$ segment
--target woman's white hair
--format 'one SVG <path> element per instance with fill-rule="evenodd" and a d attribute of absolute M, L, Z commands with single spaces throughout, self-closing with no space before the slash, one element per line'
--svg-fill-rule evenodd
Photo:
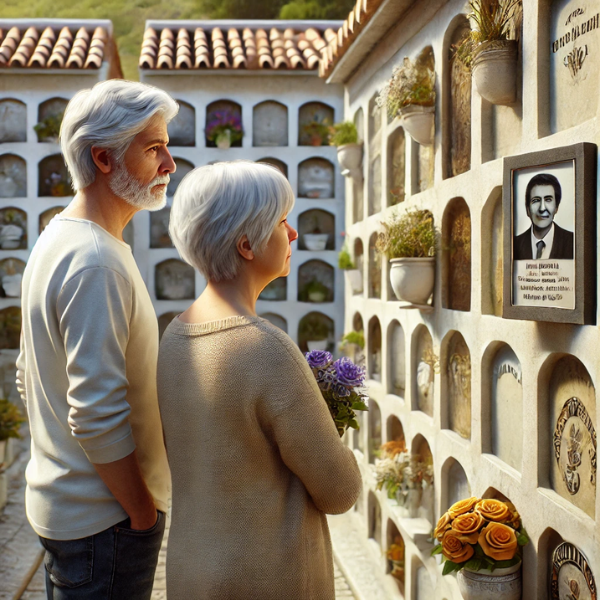
<path fill-rule="evenodd" d="M 80 190 L 94 182 L 96 177 L 96 167 L 93 161 L 91 151 L 93 145 L 110 151 L 116 161 L 121 161 L 135 136 L 145 129 L 149 120 L 156 114 L 162 115 L 167 123 L 177 115 L 179 109 L 178 104 L 164 91 L 146 84 L 122 80 L 109 80 L 95 84 L 91 89 L 80 91 L 71 99 L 65 111 L 60 131 L 61 149 L 75 189 Z"/>
<path fill-rule="evenodd" d="M 194 169 L 183 178 L 176 191 L 171 209 L 169 231 L 171 238 L 181 257 L 209 280 L 214 282 L 235 278 L 244 260 L 236 250 L 239 241 L 245 234 L 254 253 L 259 254 L 264 250 L 273 231 L 284 215 L 291 211 L 295 201 L 293 191 L 286 177 L 276 168 L 269 165 L 240 160 L 231 162 L 220 162 Z"/>

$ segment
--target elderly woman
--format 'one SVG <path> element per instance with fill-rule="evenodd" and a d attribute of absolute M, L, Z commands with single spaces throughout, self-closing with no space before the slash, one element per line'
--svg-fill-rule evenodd
<path fill-rule="evenodd" d="M 173 320 L 163 335 L 159 355 L 159 399 L 173 484 L 172 518 L 167 559 L 167 593 L 169 600 L 334 600 L 334 583 L 332 551 L 325 513 L 336 514 L 351 509 L 361 490 L 361 476 L 352 451 L 342 443 L 309 366 L 296 345 L 284 332 L 256 315 L 255 304 L 260 293 L 273 279 L 290 274 L 291 243 L 298 235 L 286 220 L 295 200 L 287 179 L 274 167 L 242 161 L 198 167 L 184 178 L 176 193 L 171 211 L 170 234 L 181 256 L 207 279 L 207 287 L 190 308 Z"/>

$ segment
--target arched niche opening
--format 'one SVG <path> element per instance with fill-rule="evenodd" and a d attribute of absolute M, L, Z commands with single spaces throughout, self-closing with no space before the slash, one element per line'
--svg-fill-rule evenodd
<path fill-rule="evenodd" d="M 11 257 L 0 260 L 0 296 L 4 298 L 19 298 L 21 295 L 21 285 L 23 273 L 26 265 L 25 262 L 17 258 Z"/>
<path fill-rule="evenodd" d="M 38 196 L 43 197 L 64 197 L 74 195 L 71 179 L 61 154 L 55 154 L 46 157 L 40 161 L 38 168 Z"/>
<path fill-rule="evenodd" d="M 382 173 L 381 150 L 381 139 L 382 111 L 376 102 L 377 93 L 371 99 L 369 103 L 369 125 L 368 129 L 369 141 L 368 161 L 369 175 L 368 196 L 368 215 L 378 214 L 382 208 Z"/>
<path fill-rule="evenodd" d="M 368 373 L 370 378 L 381 382 L 382 364 L 382 333 L 380 323 L 378 318 L 374 315 L 369 322 L 368 337 L 367 336 L 368 352 Z"/>
<path fill-rule="evenodd" d="M 54 143 L 58 142 L 58 138 L 63 117 L 66 108 L 69 101 L 64 98 L 57 97 L 46 100 L 38 106 L 38 122 L 34 127 L 38 138 L 38 142 L 47 142 Z"/>
<path fill-rule="evenodd" d="M 266 157 L 256 161 L 259 163 L 266 164 L 272 166 L 276 168 L 288 179 L 288 167 L 286 163 L 278 159 L 271 157 Z"/>
<path fill-rule="evenodd" d="M 305 250 L 316 251 L 325 250 L 335 250 L 335 217 L 330 212 L 318 209 L 312 209 L 301 213 L 298 217 L 298 250 Z"/>
<path fill-rule="evenodd" d="M 179 107 L 179 113 L 169 122 L 168 127 L 169 142 L 170 146 L 195 146 L 196 142 L 196 123 L 195 108 L 190 104 L 181 100 L 177 100 Z"/>
<path fill-rule="evenodd" d="M 4 154 L 0 156 L 0 198 L 27 197 L 27 168 L 26 161 L 19 156 L 12 154 Z"/>
<path fill-rule="evenodd" d="M 224 124 L 228 124 L 236 130 L 242 130 L 242 114 L 241 105 L 231 100 L 222 99 L 210 103 L 206 108 L 205 137 L 206 147 L 216 148 L 217 144 L 215 139 L 209 139 L 214 128 Z M 242 138 L 240 135 L 238 139 L 234 139 L 230 142 L 231 147 L 242 147 Z"/>
<path fill-rule="evenodd" d="M 301 197 L 315 199 L 329 199 L 334 198 L 335 194 L 334 166 L 329 160 L 317 157 L 313 157 L 305 160 L 300 163 L 298 167 L 298 196 Z"/>
<path fill-rule="evenodd" d="M 353 181 L 353 198 L 352 202 L 353 210 L 353 218 L 352 222 L 355 223 L 362 221 L 364 218 L 364 181 Z M 359 108 L 355 113 L 353 120 L 357 129 L 358 141 L 361 144 L 364 140 L 364 116 L 363 109 Z"/>
<path fill-rule="evenodd" d="M 431 577 L 425 566 L 421 562 L 421 561 L 415 558 L 413 566 L 414 600 L 431 600 L 435 597 L 434 588 Z"/>
<path fill-rule="evenodd" d="M 260 103 L 254 106 L 253 111 L 253 146 L 257 147 L 272 146 L 288 146 L 288 110 L 286 105 L 276 101 L 272 100 Z"/>
<path fill-rule="evenodd" d="M 174 196 L 178 186 L 186 174 L 194 169 L 194 165 L 186 159 L 180 158 L 173 158 L 176 166 L 176 171 L 170 174 L 170 181 L 167 187 L 167 195 L 170 197 Z"/>
<path fill-rule="evenodd" d="M 463 198 L 455 198 L 448 203 L 443 216 L 442 237 L 444 251 L 443 266 L 443 307 L 455 310 L 469 311 L 471 304 L 471 221 L 469 208 Z"/>
<path fill-rule="evenodd" d="M 369 491 L 368 498 L 368 537 L 376 541 L 381 548 L 382 542 L 382 531 L 381 512 L 381 508 L 375 494 L 371 491 Z"/>
<path fill-rule="evenodd" d="M 195 299 L 195 273 L 193 268 L 189 265 L 178 259 L 169 259 L 158 263 L 155 267 L 155 292 L 157 300 L 191 300 Z"/>
<path fill-rule="evenodd" d="M 362 436 L 364 431 L 364 426 L 366 419 L 364 411 L 356 411 L 356 419 L 359 425 L 359 430 L 352 430 L 353 448 L 364 452 L 364 444 Z M 356 364 L 364 367 L 366 364 L 365 350 L 353 344 L 353 356 L 350 356 Z M 363 333 L 363 341 L 364 339 L 364 326 L 362 316 L 357 312 L 353 316 L 352 325 L 353 331 Z"/>
<path fill-rule="evenodd" d="M 63 206 L 55 206 L 46 210 L 39 215 L 38 224 L 38 232 L 40 235 L 54 217 L 62 212 L 66 208 Z"/>
<path fill-rule="evenodd" d="M 481 282 L 482 314 L 501 316 L 503 309 L 503 221 L 502 198 L 502 186 L 496 186 L 489 196 L 482 210 L 481 217 Z"/>
<path fill-rule="evenodd" d="M 353 361 L 357 365 L 365 366 L 366 361 L 365 350 L 365 334 L 363 322 L 360 313 L 356 312 L 352 321 L 352 330 L 344 336 L 340 345 L 340 350 Z"/>
<path fill-rule="evenodd" d="M 316 311 L 314 311 L 307 314 L 300 319 L 298 327 L 298 344 L 302 352 L 306 352 L 314 350 L 332 350 L 335 336 L 334 321 L 324 314 Z"/>
<path fill-rule="evenodd" d="M 576 506 L 591 517 L 595 519 L 596 489 L 597 438 L 596 391 L 589 372 L 579 359 L 569 354 L 553 354 L 545 361 L 538 378 L 539 450 L 540 484 L 549 487 L 566 500 Z"/>
<path fill-rule="evenodd" d="M 412 379 L 413 383 L 412 396 L 412 409 L 421 411 L 433 418 L 434 396 L 434 377 L 438 361 L 433 349 L 433 343 L 431 335 L 427 327 L 421 324 L 415 330 L 412 336 L 412 371 L 413 375 Z"/>
<path fill-rule="evenodd" d="M 482 437 L 483 451 L 493 454 L 518 471 L 522 469 L 523 421 L 522 416 L 523 412 L 522 371 L 520 362 L 511 347 L 502 342 L 492 342 L 485 351 L 482 362 L 482 374 L 483 390 L 482 401 L 483 407 L 482 422 L 483 426 Z"/>
<path fill-rule="evenodd" d="M 382 420 L 380 407 L 376 401 L 371 398 L 369 401 L 368 422 L 368 450 L 369 454 L 368 459 L 370 463 L 374 463 L 375 460 L 379 455 L 380 448 L 382 444 Z"/>
<path fill-rule="evenodd" d="M 354 260 L 356 268 L 360 271 L 361 275 L 361 282 L 364 282 L 364 252 L 362 240 L 360 238 L 356 238 L 354 245 Z M 364 293 L 361 285 L 361 289 L 355 292 L 356 294 L 360 294 Z"/>
<path fill-rule="evenodd" d="M 369 259 L 368 282 L 369 298 L 381 298 L 382 278 L 383 258 L 376 250 L 377 233 L 373 233 L 370 238 L 369 243 Z"/>
<path fill-rule="evenodd" d="M 461 500 L 471 497 L 471 491 L 467 476 L 461 464 L 452 457 L 449 457 L 442 466 L 442 513 L 447 511 L 452 505 Z"/>
<path fill-rule="evenodd" d="M 388 205 L 395 205 L 405 200 L 405 179 L 406 167 L 405 163 L 406 151 L 406 141 L 404 131 L 402 127 L 397 127 L 388 138 L 388 165 L 387 174 L 388 180 L 387 184 L 388 192 Z"/>
<path fill-rule="evenodd" d="M 398 320 L 393 320 L 388 328 L 388 363 L 389 367 L 388 372 L 388 392 L 404 398 L 405 394 L 406 376 L 406 365 L 405 338 L 404 329 Z"/>
<path fill-rule="evenodd" d="M 21 320 L 21 308 L 18 306 L 10 306 L 0 310 L 0 350 L 5 349 L 9 349 L 18 350 L 20 346 Z"/>
<path fill-rule="evenodd" d="M 564 542 L 562 536 L 552 528 L 548 527 L 539 538 L 537 550 L 538 562 L 539 567 L 537 571 L 537 587 L 539 596 L 545 598 L 552 598 L 551 584 L 552 572 L 553 554 L 557 547 Z M 565 596 L 570 600 L 573 598 L 580 600 L 575 596 Z"/>
<path fill-rule="evenodd" d="M 413 140 L 411 149 L 412 161 L 413 183 L 412 187 L 413 193 L 417 192 L 422 192 L 433 187 L 434 183 L 435 167 L 435 144 L 425 145 L 419 144 Z M 416 59 L 417 64 L 425 66 L 435 71 L 435 61 L 432 47 L 428 46 L 422 50 Z"/>
<path fill-rule="evenodd" d="M 391 574 L 394 578 L 398 586 L 400 593 L 404 596 L 405 578 L 405 544 L 402 536 L 395 523 L 389 518 L 387 522 L 386 545 L 386 556 L 387 560 L 386 569 L 386 573 Z"/>
<path fill-rule="evenodd" d="M 287 333 L 288 327 L 287 320 L 281 316 L 277 314 L 273 313 L 264 313 L 259 316 L 267 320 L 272 324 Z"/>
<path fill-rule="evenodd" d="M 380 92 L 376 92 L 369 101 L 369 117 L 368 126 L 369 144 L 374 140 L 376 135 L 381 131 L 382 123 L 382 115 L 383 113 L 382 108 L 377 105 L 377 99 Z"/>
<path fill-rule="evenodd" d="M 470 170 L 471 152 L 471 72 L 455 55 L 456 48 L 464 37 L 470 33 L 470 26 L 467 17 L 459 14 L 452 22 L 446 33 L 444 43 L 447 64 L 445 72 L 444 87 L 446 91 L 446 113 L 448 117 L 445 124 L 445 177 L 452 177 Z"/>
<path fill-rule="evenodd" d="M 179 315 L 181 311 L 170 311 L 160 315 L 158 318 L 159 335 L 159 339 L 161 339 L 166 329 L 173 319 Z"/>
<path fill-rule="evenodd" d="M 270 282 L 265 288 L 264 288 L 259 296 L 259 300 L 274 301 L 283 301 L 287 300 L 287 277 L 280 277 Z"/>
<path fill-rule="evenodd" d="M 27 142 L 27 108 L 25 103 L 15 99 L 2 99 L 0 102 L 0 143 L 17 142 Z"/>
<path fill-rule="evenodd" d="M 411 466 L 417 489 L 419 484 L 421 485 L 421 494 L 418 511 L 418 518 L 424 518 L 434 525 L 434 498 L 433 457 L 429 443 L 425 437 L 418 433 L 413 439 L 411 445 Z"/>
<path fill-rule="evenodd" d="M 454 431 L 466 439 L 470 439 L 471 433 L 471 358 L 469 349 L 462 335 L 458 332 L 450 332 L 444 341 L 442 354 L 444 367 L 442 371 L 442 389 L 444 393 L 442 411 L 443 427 Z"/>
<path fill-rule="evenodd" d="M 15 249 L 27 249 L 27 215 L 25 211 L 15 207 L 5 207 L 0 210 L 0 249 L 6 250 Z"/>
<path fill-rule="evenodd" d="M 386 430 L 387 436 L 387 441 L 404 442 L 405 444 L 405 438 L 404 429 L 402 423 L 399 418 L 395 415 L 390 415 L 387 420 Z"/>
<path fill-rule="evenodd" d="M 332 266 L 320 260 L 311 260 L 300 265 L 298 272 L 298 301 L 303 302 L 317 303 L 334 302 L 334 284 L 335 272 Z"/>
<path fill-rule="evenodd" d="M 171 206 L 167 206 L 157 211 L 150 211 L 150 248 L 174 248 L 173 244 L 169 234 L 169 225 Z"/>
<path fill-rule="evenodd" d="M 304 104 L 299 108 L 298 127 L 298 146 L 319 146 L 328 144 L 329 128 L 334 123 L 334 109 L 330 106 L 321 102 L 309 102 Z"/>

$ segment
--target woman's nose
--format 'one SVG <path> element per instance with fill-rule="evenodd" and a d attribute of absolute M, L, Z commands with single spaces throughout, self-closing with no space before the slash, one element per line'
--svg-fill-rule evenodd
<path fill-rule="evenodd" d="M 291 225 L 287 224 L 288 228 L 288 236 L 290 243 L 298 238 L 298 233 Z"/>

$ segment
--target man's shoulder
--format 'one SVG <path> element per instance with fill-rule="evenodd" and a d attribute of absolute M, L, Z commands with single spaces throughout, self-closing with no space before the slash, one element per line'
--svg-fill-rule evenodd
<path fill-rule="evenodd" d="M 571 241 L 574 237 L 574 233 L 573 232 L 563 228 L 558 225 L 559 224 L 554 223 L 555 229 L 555 235 L 564 239 L 571 239 Z"/>

